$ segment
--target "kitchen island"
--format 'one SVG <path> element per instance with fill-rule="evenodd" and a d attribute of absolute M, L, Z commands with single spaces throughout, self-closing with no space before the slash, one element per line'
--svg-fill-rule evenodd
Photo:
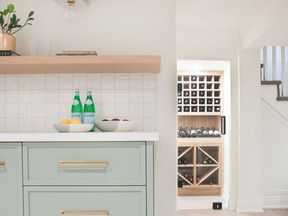
<path fill-rule="evenodd" d="M 63 216 L 68 215 L 119 216 L 154 216 L 154 210 L 154 145 L 159 139 L 159 134 L 155 132 L 103 133 L 6 133 L 0 134 L 0 201 L 1 205 L 0 215 L 19 216 L 35 216 L 40 214 L 44 216 L 58 215 Z"/>

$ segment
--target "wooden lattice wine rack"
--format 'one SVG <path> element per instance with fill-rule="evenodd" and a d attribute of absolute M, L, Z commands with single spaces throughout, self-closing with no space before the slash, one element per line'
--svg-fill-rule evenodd
<path fill-rule="evenodd" d="M 178 80 L 177 84 L 178 90 L 178 128 L 185 131 L 194 130 L 206 130 L 211 129 L 220 131 L 221 125 L 221 117 L 223 109 L 223 71 L 182 71 L 178 73 Z M 178 195 L 182 196 L 197 195 L 221 195 L 223 186 L 223 164 L 222 160 L 223 142 L 223 137 L 206 137 L 178 137 Z"/>

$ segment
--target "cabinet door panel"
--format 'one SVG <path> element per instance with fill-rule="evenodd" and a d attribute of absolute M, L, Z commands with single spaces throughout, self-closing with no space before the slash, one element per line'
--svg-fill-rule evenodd
<path fill-rule="evenodd" d="M 23 208 L 22 201 L 22 181 L 21 160 L 22 160 L 21 153 L 21 144 L 17 143 L 10 143 L 6 144 L 4 143 L 0 143 L 0 215 L 16 216 L 22 215 Z"/>
<path fill-rule="evenodd" d="M 146 216 L 146 191 L 145 186 L 130 186 L 118 187 L 114 186 L 110 187 L 102 186 L 85 186 L 87 187 L 79 186 L 47 186 L 43 187 L 39 186 L 26 186 L 24 190 L 24 196 L 26 201 L 24 215 L 27 216 L 59 216 L 62 211 L 64 210 L 76 216 L 79 214 L 84 215 L 93 215 L 93 212 L 98 211 L 104 211 L 101 215 L 106 215 L 105 212 L 112 216 Z M 77 213 L 77 211 L 81 211 L 85 213 Z"/>
<path fill-rule="evenodd" d="M 145 174 L 146 170 L 145 159 L 145 142 L 113 142 L 81 143 L 40 143 L 36 144 L 30 143 L 24 143 L 24 184 L 27 185 L 145 185 Z"/>

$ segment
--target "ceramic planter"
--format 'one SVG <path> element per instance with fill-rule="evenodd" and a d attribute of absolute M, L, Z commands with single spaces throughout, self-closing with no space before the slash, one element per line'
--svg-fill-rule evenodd
<path fill-rule="evenodd" d="M 5 34 L 0 33 L 0 50 L 9 50 L 16 51 L 16 39 L 15 37 L 11 35 Z"/>

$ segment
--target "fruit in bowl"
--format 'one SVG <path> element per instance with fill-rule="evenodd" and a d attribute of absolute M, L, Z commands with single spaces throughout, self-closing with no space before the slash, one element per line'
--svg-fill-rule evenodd
<path fill-rule="evenodd" d="M 73 118 L 70 120 L 66 118 L 65 118 L 61 120 L 60 119 L 59 124 L 82 124 L 82 122 L 77 118 Z"/>
<path fill-rule="evenodd" d="M 127 132 L 135 130 L 138 124 L 136 121 L 130 121 L 126 119 L 120 120 L 122 119 L 116 118 L 114 118 L 110 120 L 106 119 L 104 119 L 101 121 L 95 122 L 95 125 L 100 131 L 105 132 Z"/>
<path fill-rule="evenodd" d="M 58 124 L 55 124 L 53 125 L 55 129 L 59 132 L 88 132 L 93 128 L 94 124 L 82 124 L 82 122 L 77 118 L 71 118 L 70 120 L 66 118 L 60 120 Z"/>

